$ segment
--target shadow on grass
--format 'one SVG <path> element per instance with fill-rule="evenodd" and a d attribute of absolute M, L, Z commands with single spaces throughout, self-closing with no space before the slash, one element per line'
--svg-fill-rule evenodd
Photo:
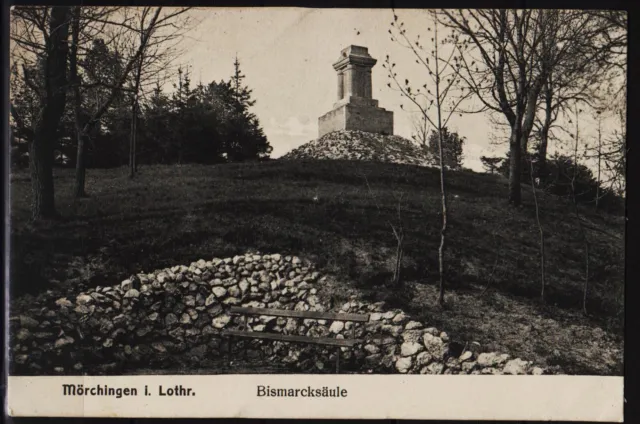
<path fill-rule="evenodd" d="M 389 286 L 395 240 L 389 223 L 398 224 L 397 208 L 399 193 L 403 193 L 401 219 L 406 239 L 403 279 L 434 286 L 438 278 L 437 252 L 441 225 L 438 170 L 413 166 L 342 161 L 272 161 L 259 164 L 234 164 L 210 166 L 146 166 L 135 180 L 129 180 L 121 170 L 89 170 L 91 198 L 72 201 L 72 170 L 56 170 L 57 203 L 63 219 L 59 222 L 41 226 L 28 224 L 29 183 L 18 176 L 13 180 L 11 282 L 14 295 L 39 292 L 56 286 L 114 284 L 133 273 L 188 263 L 201 258 L 223 257 L 255 250 L 307 256 L 323 268 L 363 290 L 393 295 L 394 289 Z M 492 289 L 507 295 L 535 300 L 539 292 L 539 259 L 531 194 L 523 189 L 524 207 L 509 210 L 504 199 L 504 178 L 464 171 L 448 173 L 450 210 L 446 257 L 448 290 L 465 290 L 491 282 Z M 583 259 L 577 225 L 563 202 L 545 198 L 541 214 L 547 237 L 548 302 L 562 309 L 578 309 L 581 300 Z M 621 308 L 624 254 L 623 242 L 594 233 L 592 239 L 593 283 L 590 310 L 605 320 Z M 621 233 L 620 225 L 608 219 L 598 225 L 612 233 Z M 412 307 L 399 296 L 398 307 Z"/>

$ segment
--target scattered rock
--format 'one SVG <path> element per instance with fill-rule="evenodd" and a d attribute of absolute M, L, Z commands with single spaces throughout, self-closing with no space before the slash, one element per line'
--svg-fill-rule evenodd
<path fill-rule="evenodd" d="M 132 288 L 125 293 L 124 297 L 127 298 L 137 298 L 140 296 L 140 292 L 137 290 Z"/>
<path fill-rule="evenodd" d="M 527 374 L 530 364 L 528 361 L 524 361 L 518 358 L 507 362 L 503 369 L 503 374 L 518 375 L 523 375 Z"/>
<path fill-rule="evenodd" d="M 429 352 L 424 351 L 419 353 L 416 357 L 416 364 L 418 367 L 422 367 L 427 365 L 431 362 L 433 358 Z"/>
<path fill-rule="evenodd" d="M 473 357 L 473 353 L 470 351 L 466 351 L 459 357 L 459 361 L 462 362 L 466 361 L 472 358 Z"/>
<path fill-rule="evenodd" d="M 509 354 L 498 354 L 494 352 L 489 353 L 482 353 L 478 356 L 477 360 L 477 364 L 481 367 L 493 367 L 504 364 L 509 358 Z"/>
<path fill-rule="evenodd" d="M 31 332 L 26 328 L 21 328 L 16 335 L 16 339 L 20 341 L 25 341 L 31 337 Z"/>
<path fill-rule="evenodd" d="M 382 314 L 378 312 L 375 312 L 371 314 L 370 315 L 369 321 L 373 322 L 378 321 L 380 321 L 382 318 Z"/>
<path fill-rule="evenodd" d="M 212 326 L 215 328 L 221 329 L 225 327 L 230 321 L 231 317 L 227 315 L 221 315 L 214 318 L 213 318 L 212 322 Z"/>
<path fill-rule="evenodd" d="M 85 294 L 81 294 L 77 296 L 76 300 L 76 304 L 79 305 L 87 305 L 93 302 L 94 299 L 89 295 Z"/>
<path fill-rule="evenodd" d="M 367 353 L 372 354 L 376 354 L 380 352 L 380 348 L 377 346 L 373 344 L 368 344 L 364 346 L 364 349 Z"/>
<path fill-rule="evenodd" d="M 420 329 L 414 329 L 410 330 L 406 330 L 402 333 L 402 337 L 403 341 L 408 342 L 420 342 L 422 337 L 423 333 Z"/>
<path fill-rule="evenodd" d="M 227 289 L 226 289 L 223 287 L 219 286 L 215 286 L 214 288 L 213 286 L 212 293 L 217 297 L 215 298 L 220 298 L 224 297 L 227 293 Z"/>
<path fill-rule="evenodd" d="M 439 362 L 433 362 L 420 370 L 421 375 L 422 374 L 426 374 L 437 375 L 442 374 L 445 365 Z"/>
<path fill-rule="evenodd" d="M 436 358 L 437 360 L 441 360 L 444 355 L 445 347 L 444 342 L 440 338 L 433 335 L 429 333 L 425 333 L 423 336 L 423 343 L 426 349 L 426 351 L 430 353 L 432 357 Z"/>
<path fill-rule="evenodd" d="M 544 374 L 544 370 L 542 368 L 538 367 L 534 367 L 532 370 L 532 375 L 542 375 Z"/>
<path fill-rule="evenodd" d="M 178 319 L 176 315 L 172 313 L 170 313 L 165 316 L 165 324 L 167 327 L 171 327 L 172 326 L 178 322 Z"/>
<path fill-rule="evenodd" d="M 59 306 L 62 307 L 66 307 L 68 308 L 73 307 L 73 303 L 66 298 L 67 297 L 63 297 L 58 299 L 57 299 L 55 303 Z"/>
<path fill-rule="evenodd" d="M 423 324 L 417 321 L 409 321 L 405 326 L 405 330 L 410 330 L 419 329 L 423 328 Z"/>
<path fill-rule="evenodd" d="M 56 348 L 60 348 L 70 344 L 72 344 L 76 341 L 72 338 L 73 337 L 67 336 L 65 337 L 64 337 L 57 339 L 54 345 Z"/>
<path fill-rule="evenodd" d="M 398 324 L 405 322 L 408 318 L 408 317 L 404 312 L 400 312 L 394 316 L 392 320 L 393 323 Z"/>
<path fill-rule="evenodd" d="M 424 350 L 424 348 L 422 344 L 415 342 L 404 342 L 401 346 L 401 355 L 405 357 L 414 355 L 419 352 L 423 350 Z"/>
<path fill-rule="evenodd" d="M 407 373 L 410 369 L 413 364 L 413 361 L 411 356 L 405 356 L 407 357 L 402 357 L 397 360 L 395 364 L 396 368 L 397 371 L 401 373 Z"/>
<path fill-rule="evenodd" d="M 330 332 L 334 334 L 338 334 L 339 333 L 344 329 L 345 325 L 345 323 L 341 321 L 334 321 L 331 325 L 329 329 Z"/>
<path fill-rule="evenodd" d="M 27 328 L 29 329 L 33 329 L 37 328 L 40 323 L 36 320 L 28 316 L 22 315 L 19 318 L 20 323 L 21 327 Z"/>

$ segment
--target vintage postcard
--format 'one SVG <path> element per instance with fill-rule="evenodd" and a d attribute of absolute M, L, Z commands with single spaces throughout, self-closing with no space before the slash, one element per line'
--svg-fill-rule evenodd
<path fill-rule="evenodd" d="M 623 421 L 627 13 L 621 10 L 212 8 L 31 6 L 12 8 L 10 20 L 10 203 L 8 346 L 9 358 L 8 405 L 11 416 L 141 417 L 353 418 Z"/>

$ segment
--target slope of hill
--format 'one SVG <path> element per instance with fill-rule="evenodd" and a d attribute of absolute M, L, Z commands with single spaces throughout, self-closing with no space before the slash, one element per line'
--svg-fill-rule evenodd
<path fill-rule="evenodd" d="M 559 365 L 569 374 L 622 374 L 624 282 L 624 218 L 595 213 L 592 208 L 581 210 L 590 241 L 589 317 L 580 311 L 584 276 L 584 249 L 578 225 L 569 203 L 539 192 L 540 216 L 546 237 L 547 300 L 543 305 L 538 300 L 540 285 L 537 229 L 530 187 L 523 190 L 523 207 L 511 209 L 506 202 L 507 182 L 502 177 L 465 171 L 447 174 L 450 199 L 446 262 L 447 308 L 436 307 L 440 210 L 438 170 L 429 167 L 341 160 L 277 160 L 269 162 L 219 165 L 141 166 L 139 175 L 131 181 L 125 168 L 87 171 L 88 199 L 73 200 L 73 170 L 55 169 L 56 203 L 62 218 L 59 222 L 29 224 L 29 205 L 31 193 L 28 171 L 12 174 L 12 236 L 11 278 L 14 301 L 29 302 L 29 293 L 39 293 L 54 287 L 77 292 L 91 286 L 110 286 L 135 273 L 174 266 L 216 256 L 227 257 L 253 250 L 302 256 L 317 264 L 319 271 L 336 277 L 330 292 L 338 303 L 354 295 L 371 302 L 382 301 L 416 315 L 462 342 L 479 342 L 483 351 L 503 352 L 544 365 Z M 401 218 L 405 239 L 405 253 L 401 276 L 406 283 L 403 289 L 390 286 L 396 243 L 390 224 Z"/>
<path fill-rule="evenodd" d="M 425 153 L 414 143 L 400 136 L 391 136 L 360 131 L 336 131 L 326 134 L 318 139 L 309 142 L 293 150 L 281 158 L 284 159 L 329 159 L 358 160 L 427 166 L 428 162 Z"/>

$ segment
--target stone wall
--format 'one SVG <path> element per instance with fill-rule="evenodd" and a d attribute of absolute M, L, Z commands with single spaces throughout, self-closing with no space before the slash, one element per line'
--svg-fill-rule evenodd
<path fill-rule="evenodd" d="M 352 349 L 340 348 L 345 372 L 371 373 L 476 374 L 541 374 L 546 371 L 528 362 L 503 354 L 460 351 L 453 357 L 447 334 L 416 320 L 398 309 L 387 309 L 383 303 L 369 303 L 354 299 L 331 308 L 322 289 L 324 280 L 311 264 L 293 256 L 248 254 L 224 259 L 200 260 L 187 266 L 176 266 L 146 274 L 137 274 L 113 286 L 92 288 L 83 292 L 62 297 L 52 291 L 12 308 L 10 322 L 11 346 L 10 366 L 12 375 L 83 374 L 128 374 L 140 369 L 153 370 L 179 367 L 196 370 L 213 364 L 222 357 L 228 346 L 220 334 L 221 329 L 238 327 L 242 320 L 227 313 L 229 305 L 237 305 L 308 311 L 327 311 L 370 314 L 370 322 L 359 325 L 347 322 L 291 319 L 262 316 L 248 319 L 250 330 L 324 337 L 349 338 L 353 334 L 364 341 Z M 317 346 L 255 340 L 242 342 L 238 347 L 246 348 L 249 357 L 290 366 L 293 371 L 310 373 L 331 372 L 337 351 Z"/>
<path fill-rule="evenodd" d="M 321 116 L 318 120 L 318 132 L 320 137 L 328 133 L 336 131 L 343 130 L 346 124 L 345 121 L 345 117 L 346 111 L 344 106 L 332 110 Z"/>
<path fill-rule="evenodd" d="M 346 103 L 335 108 L 318 119 L 319 137 L 331 132 L 343 130 L 357 130 L 367 132 L 389 135 L 393 135 L 393 113 L 382 108 L 362 106 L 356 104 Z"/>
<path fill-rule="evenodd" d="M 351 104 L 347 104 L 345 113 L 346 119 L 346 123 L 345 130 L 357 130 L 388 135 L 393 135 L 393 112 L 380 108 L 373 108 L 361 107 Z"/>

